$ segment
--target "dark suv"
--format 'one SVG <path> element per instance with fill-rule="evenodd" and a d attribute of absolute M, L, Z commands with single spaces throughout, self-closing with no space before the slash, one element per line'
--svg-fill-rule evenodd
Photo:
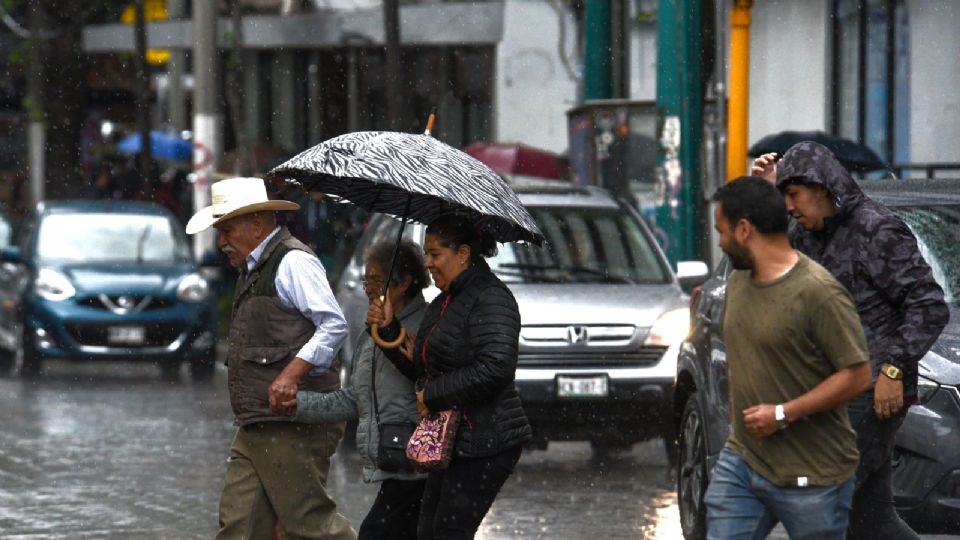
<path fill-rule="evenodd" d="M 918 532 L 960 531 L 960 360 L 960 183 L 947 181 L 911 181 L 866 181 L 861 185 L 868 195 L 887 206 L 909 226 L 916 236 L 924 257 L 931 267 L 935 278 L 944 289 L 952 320 L 927 355 L 921 360 L 919 386 L 920 403 L 911 407 L 897 438 L 894 467 L 894 494 L 899 513 Z M 691 296 L 691 332 L 680 348 L 673 412 L 679 439 L 677 487 L 682 529 L 687 539 L 703 538 L 705 529 L 705 511 L 703 503 L 711 472 L 728 434 L 728 414 L 725 348 L 719 329 L 723 313 L 726 280 L 731 269 L 727 260 L 723 259 L 709 280 Z"/>

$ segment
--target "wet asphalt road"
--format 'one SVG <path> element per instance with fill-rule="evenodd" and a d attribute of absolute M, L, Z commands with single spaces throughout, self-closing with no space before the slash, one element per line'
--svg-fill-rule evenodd
<path fill-rule="evenodd" d="M 0 533 L 3 539 L 209 539 L 216 533 L 218 500 L 233 430 L 222 369 L 210 383 L 192 383 L 185 369 L 180 382 L 164 382 L 153 367 L 124 364 L 46 365 L 44 375 L 34 382 L 13 377 L 0 379 Z M 479 539 L 681 539 L 672 477 L 660 441 L 651 441 L 614 456 L 597 459 L 583 443 L 552 444 L 547 451 L 527 451 L 481 527 Z M 360 483 L 360 463 L 354 452 L 341 448 L 331 466 L 328 487 L 344 514 L 357 526 L 372 502 L 376 487 Z"/>

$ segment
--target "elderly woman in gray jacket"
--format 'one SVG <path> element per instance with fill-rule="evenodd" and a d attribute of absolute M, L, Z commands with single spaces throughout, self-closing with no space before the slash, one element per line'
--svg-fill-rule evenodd
<path fill-rule="evenodd" d="M 391 472 L 384 470 L 377 463 L 379 440 L 378 424 L 405 422 L 416 424 L 419 420 L 413 381 L 400 373 L 375 344 L 368 332 L 359 336 L 350 371 L 341 390 L 329 393 L 299 391 L 295 399 L 284 404 L 297 422 L 318 423 L 358 419 L 357 446 L 364 462 L 363 477 L 364 482 L 382 482 L 375 501 L 361 525 L 358 535 L 359 540 L 386 539 L 416 539 L 417 524 L 426 475 L 413 473 L 412 469 Z M 404 327 L 417 329 L 427 305 L 421 292 L 430 282 L 419 247 L 406 240 L 400 246 L 388 292 L 389 299 Z M 371 302 L 381 294 L 395 246 L 391 241 L 374 245 L 368 254 L 364 278 L 364 290 Z"/>

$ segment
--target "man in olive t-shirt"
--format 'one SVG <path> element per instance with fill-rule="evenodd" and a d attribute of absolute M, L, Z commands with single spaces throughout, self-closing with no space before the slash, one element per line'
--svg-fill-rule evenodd
<path fill-rule="evenodd" d="M 787 221 L 782 195 L 764 179 L 744 177 L 724 186 L 714 195 L 716 224 L 721 246 L 735 270 L 728 279 L 722 333 L 726 345 L 732 431 L 716 465 L 706 497 L 708 538 L 763 538 L 780 521 L 792 538 L 845 538 L 858 456 L 855 437 L 844 404 L 871 385 L 867 346 L 857 312 L 849 293 L 824 268 L 791 248 L 787 236 Z"/>

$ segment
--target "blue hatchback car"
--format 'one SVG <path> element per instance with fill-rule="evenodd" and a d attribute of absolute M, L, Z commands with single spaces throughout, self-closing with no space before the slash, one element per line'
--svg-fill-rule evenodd
<path fill-rule="evenodd" d="M 195 378 L 206 379 L 214 372 L 216 343 L 216 311 L 213 290 L 194 259 L 183 228 L 168 211 L 154 203 L 100 200 L 48 201 L 40 204 L 21 224 L 12 244 L 0 250 L 0 312 L 0 369 L 8 371 L 14 366 L 18 347 L 22 350 L 22 374 L 39 375 L 43 363 L 79 360 L 128 360 L 158 364 L 166 377 L 177 376 L 181 362 L 187 361 Z"/>

